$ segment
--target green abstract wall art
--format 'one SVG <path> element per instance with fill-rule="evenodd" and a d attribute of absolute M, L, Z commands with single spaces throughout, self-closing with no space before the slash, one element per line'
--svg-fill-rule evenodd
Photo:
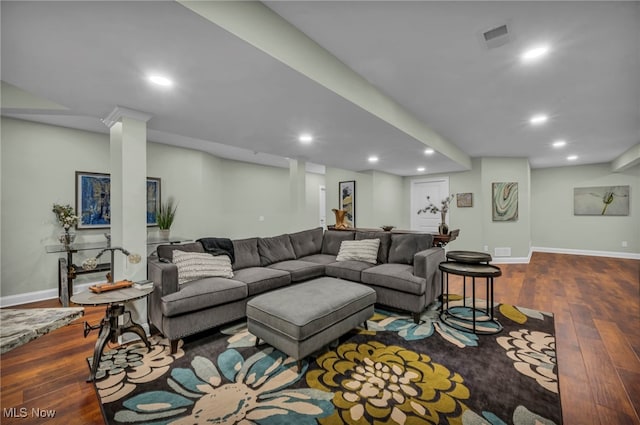
<path fill-rule="evenodd" d="M 517 221 L 518 217 L 518 182 L 494 182 L 492 185 L 492 221 Z"/>
<path fill-rule="evenodd" d="M 591 215 L 614 216 L 629 216 L 629 200 L 630 186 L 603 186 L 601 187 L 588 187 L 574 188 L 574 215 Z"/>

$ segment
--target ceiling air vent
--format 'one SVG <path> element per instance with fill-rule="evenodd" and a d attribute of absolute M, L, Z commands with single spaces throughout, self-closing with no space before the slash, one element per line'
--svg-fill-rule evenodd
<path fill-rule="evenodd" d="M 505 24 L 481 33 L 488 48 L 494 48 L 499 47 L 505 44 L 510 41 L 510 37 L 508 28 L 506 23 Z"/>

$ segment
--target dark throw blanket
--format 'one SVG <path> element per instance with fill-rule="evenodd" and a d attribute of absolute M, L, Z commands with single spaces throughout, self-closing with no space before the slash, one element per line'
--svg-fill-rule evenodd
<path fill-rule="evenodd" d="M 233 244 L 231 240 L 227 238 L 222 238 L 208 237 L 196 240 L 202 244 L 205 251 L 213 255 L 225 255 L 229 256 L 232 264 L 235 262 L 234 249 Z"/>

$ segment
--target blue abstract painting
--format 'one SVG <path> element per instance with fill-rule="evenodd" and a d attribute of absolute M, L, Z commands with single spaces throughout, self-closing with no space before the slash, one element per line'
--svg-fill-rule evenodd
<path fill-rule="evenodd" d="M 110 195 L 111 183 L 109 174 L 82 172 L 76 172 L 76 211 L 79 217 L 79 221 L 77 225 L 77 229 L 102 228 L 106 228 L 110 227 L 111 210 L 111 200 Z M 146 218 L 147 225 L 152 226 L 157 225 L 157 212 L 159 208 L 161 197 L 161 180 L 158 178 L 147 178 L 146 187 L 146 203 L 147 207 Z"/>

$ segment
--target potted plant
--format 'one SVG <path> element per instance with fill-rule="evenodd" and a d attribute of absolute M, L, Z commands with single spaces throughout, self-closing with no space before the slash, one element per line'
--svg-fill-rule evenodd
<path fill-rule="evenodd" d="M 59 241 L 65 245 L 68 245 L 74 242 L 75 237 L 75 233 L 70 232 L 70 228 L 76 224 L 77 224 L 79 217 L 75 213 L 73 208 L 69 204 L 63 205 L 54 203 L 53 205 L 52 212 L 54 212 L 59 223 L 64 229 L 64 233 L 59 236 Z"/>
<path fill-rule="evenodd" d="M 441 207 L 436 206 L 430 199 L 430 196 L 427 196 L 427 201 L 429 201 L 429 205 L 422 209 L 418 210 L 417 214 L 429 212 L 433 214 L 440 213 L 441 215 L 441 223 L 439 227 L 439 233 L 444 235 L 448 234 L 448 227 L 445 221 L 447 212 L 448 212 L 450 203 L 454 196 L 452 193 L 451 195 L 441 201 Z"/>
<path fill-rule="evenodd" d="M 177 208 L 177 204 L 175 204 L 173 198 L 169 197 L 165 203 L 161 203 L 159 209 L 157 216 L 157 220 L 158 226 L 160 230 L 160 237 L 164 239 L 168 239 L 169 237 L 170 229 L 174 221 L 176 213 Z"/>

